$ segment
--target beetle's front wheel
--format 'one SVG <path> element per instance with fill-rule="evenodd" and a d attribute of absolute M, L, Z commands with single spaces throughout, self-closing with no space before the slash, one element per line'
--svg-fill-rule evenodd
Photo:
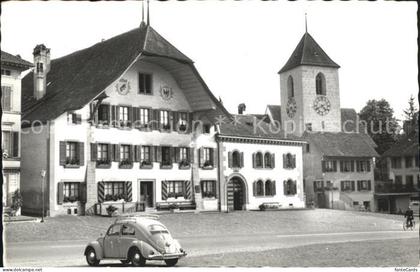
<path fill-rule="evenodd" d="M 120 260 L 120 261 L 122 264 L 126 264 L 130 263 L 130 260 Z"/>
<path fill-rule="evenodd" d="M 178 259 L 166 259 L 165 262 L 168 267 L 171 267 L 176 265 L 178 261 Z"/>
<path fill-rule="evenodd" d="M 130 261 L 131 260 L 133 266 L 139 267 L 140 266 L 144 266 L 146 262 L 146 259 L 143 257 L 138 249 L 133 249 L 131 255 Z"/>
<path fill-rule="evenodd" d="M 95 250 L 92 248 L 91 248 L 87 250 L 86 255 L 86 260 L 89 266 L 96 266 L 98 265 L 100 261 L 97 258 Z"/>

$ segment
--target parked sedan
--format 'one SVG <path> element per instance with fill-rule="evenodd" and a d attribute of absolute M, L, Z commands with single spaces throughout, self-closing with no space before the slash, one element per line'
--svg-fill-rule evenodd
<path fill-rule="evenodd" d="M 186 252 L 182 249 L 178 241 L 172 238 L 171 234 L 165 226 L 157 220 L 157 216 L 137 216 L 133 217 L 125 217 L 117 219 L 109 228 L 105 236 L 101 236 L 95 241 L 90 242 L 86 247 L 84 253 L 87 263 L 91 266 L 97 266 L 101 260 L 108 259 L 115 259 L 120 260 L 123 264 L 127 264 L 131 262 L 133 266 L 144 266 L 147 260 L 163 260 L 167 266 L 173 266 L 177 264 L 179 258 L 186 256 Z"/>

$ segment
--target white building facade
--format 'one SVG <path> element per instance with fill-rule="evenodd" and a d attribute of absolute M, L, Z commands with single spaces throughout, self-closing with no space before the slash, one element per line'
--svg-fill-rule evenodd
<path fill-rule="evenodd" d="M 19 55 L 15 56 L 1 50 L 1 87 L 2 95 L 1 99 L 2 115 L 2 158 L 3 166 L 2 170 L 3 180 L 3 200 L 2 198 L 3 207 L 10 207 L 12 203 L 13 194 L 20 189 L 20 168 L 21 150 L 20 146 L 21 108 L 21 73 L 33 66 L 31 63 L 21 59 Z M 16 214 L 21 214 L 19 209 Z"/>

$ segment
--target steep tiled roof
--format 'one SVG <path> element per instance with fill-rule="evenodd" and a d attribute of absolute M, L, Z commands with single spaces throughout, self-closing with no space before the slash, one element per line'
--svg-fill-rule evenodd
<path fill-rule="evenodd" d="M 221 135 L 246 137 L 266 139 L 302 140 L 302 138 L 291 135 L 285 136 L 284 131 L 270 125 L 270 121 L 268 115 L 256 115 L 249 114 L 245 115 L 232 115 L 232 119 L 225 122 L 220 125 L 220 133 Z"/>
<path fill-rule="evenodd" d="M 304 132 L 303 138 L 307 140 L 311 143 L 316 145 L 321 152 L 326 156 L 337 157 L 375 157 L 379 155 L 375 150 L 370 144 L 366 142 L 365 134 L 357 133 L 346 133 L 342 132 L 338 133 L 324 132 Z"/>
<path fill-rule="evenodd" d="M 279 72 L 280 73 L 287 71 L 301 65 L 321 66 L 339 68 L 340 66 L 333 61 L 324 51 L 317 43 L 310 34 L 306 32 L 300 41 L 287 62 Z"/>
<path fill-rule="evenodd" d="M 23 59 L 18 55 L 15 56 L 11 54 L 1 50 L 1 64 L 3 65 L 7 65 L 22 69 L 23 70 L 25 70 L 31 67 L 33 67 L 33 64 Z"/>
<path fill-rule="evenodd" d="M 196 72 L 193 62 L 156 32 L 153 28 L 143 23 L 139 27 L 94 45 L 90 47 L 51 61 L 51 68 L 47 76 L 47 93 L 40 101 L 33 98 L 33 73 L 30 73 L 22 79 L 22 105 L 23 119 L 31 122 L 37 120 L 44 122 L 55 118 L 67 111 L 81 108 L 88 103 L 113 82 L 137 59 L 139 55 L 165 57 L 189 65 L 192 71 Z M 213 102 L 219 104 L 216 98 L 210 93 Z"/>
<path fill-rule="evenodd" d="M 388 150 L 382 155 L 386 157 L 399 156 L 414 156 L 419 154 L 419 135 L 418 131 L 415 131 L 410 134 L 404 137 L 398 141 Z"/>
<path fill-rule="evenodd" d="M 267 109 L 269 110 L 271 115 L 273 119 L 281 123 L 281 106 L 279 105 L 267 105 Z"/>

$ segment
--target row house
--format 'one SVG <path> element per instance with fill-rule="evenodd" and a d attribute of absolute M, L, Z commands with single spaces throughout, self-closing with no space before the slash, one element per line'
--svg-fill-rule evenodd
<path fill-rule="evenodd" d="M 357 210 L 361 209 L 374 210 L 374 199 L 373 172 L 375 159 L 378 155 L 375 149 L 376 145 L 364 130 L 354 109 L 345 109 L 340 107 L 340 96 L 338 70 L 340 66 L 332 60 L 310 34 L 306 32 L 285 64 L 278 73 L 280 77 L 280 94 L 282 105 L 269 105 L 265 111 L 271 122 L 281 126 L 286 133 L 299 137 L 307 143 L 303 151 L 303 176 L 305 187 L 305 200 L 307 204 L 331 208 Z"/>
<path fill-rule="evenodd" d="M 34 50 L 35 69 L 23 79 L 22 154 L 22 192 L 24 199 L 23 213 L 39 214 L 43 205 L 48 215 L 69 214 L 105 214 L 109 206 L 115 206 L 122 212 L 157 210 L 175 208 L 214 211 L 218 210 L 251 209 L 257 208 L 262 199 L 282 202 L 284 206 L 303 207 L 302 194 L 302 162 L 301 153 L 302 141 L 287 140 L 253 141 L 253 148 L 232 148 L 243 152 L 243 166 L 236 176 L 228 171 L 239 171 L 227 165 L 230 157 L 236 157 L 231 153 L 231 142 L 219 137 L 222 133 L 221 124 L 215 121 L 222 119 L 230 120 L 232 116 L 212 94 L 194 66 L 193 62 L 161 36 L 151 27 L 142 22 L 140 27 L 61 58 L 50 60 L 50 50 L 44 45 L 37 45 Z M 270 151 L 270 157 L 264 153 L 265 165 L 272 167 L 260 171 L 261 176 L 251 175 L 249 156 L 253 150 Z M 286 174 L 274 167 L 274 161 L 280 161 L 281 154 L 289 152 L 294 155 L 293 160 L 297 166 Z M 241 196 L 228 201 L 227 196 L 231 197 L 233 182 L 243 175 Z M 287 197 L 277 185 L 287 180 Z M 252 191 L 254 181 L 264 183 L 262 189 Z M 279 147 L 275 150 L 270 146 L 274 144 Z"/>
<path fill-rule="evenodd" d="M 12 202 L 13 194 L 20 189 L 20 174 L 21 170 L 20 166 L 21 152 L 20 142 L 21 118 L 21 73 L 32 67 L 31 63 L 23 59 L 18 55 L 13 55 L 1 50 L 1 97 L 2 119 L 1 123 L 2 133 L 2 171 L 3 183 L 2 188 L 3 196 L 2 200 L 3 208 L 10 208 Z M 20 214 L 19 209 L 16 214 Z"/>
<path fill-rule="evenodd" d="M 375 199 L 379 212 L 394 213 L 405 212 L 411 203 L 419 201 L 420 182 L 419 165 L 419 142 L 418 127 L 417 129 L 401 138 L 388 150 L 382 155 L 382 159 L 386 161 L 386 172 L 387 180 L 377 181 L 375 185 Z"/>
<path fill-rule="evenodd" d="M 295 137 L 285 138 L 278 128 L 270 127 L 267 116 L 249 115 L 238 114 L 233 116 L 233 123 L 225 123 L 220 126 L 220 132 L 217 136 L 218 148 L 220 160 L 220 183 L 221 211 L 257 209 L 262 205 L 274 206 L 278 208 L 305 208 L 303 177 L 303 163 L 302 150 L 305 142 Z"/>

